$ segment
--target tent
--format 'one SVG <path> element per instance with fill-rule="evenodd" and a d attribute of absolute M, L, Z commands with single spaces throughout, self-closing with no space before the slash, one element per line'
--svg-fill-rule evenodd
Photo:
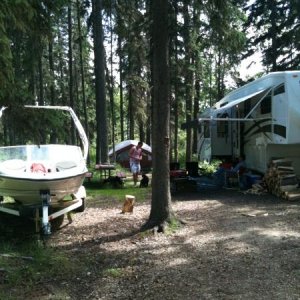
<path fill-rule="evenodd" d="M 116 145 L 115 144 L 115 148 L 116 162 L 120 164 L 122 167 L 129 168 L 129 151 L 132 147 L 137 145 L 139 141 L 133 140 L 125 140 Z M 151 147 L 147 144 L 143 143 L 142 149 L 143 155 L 144 153 L 141 163 L 141 168 L 143 169 L 147 168 L 151 168 L 152 162 L 152 151 Z M 113 160 L 113 149 L 111 149 L 108 154 L 111 160 Z"/>

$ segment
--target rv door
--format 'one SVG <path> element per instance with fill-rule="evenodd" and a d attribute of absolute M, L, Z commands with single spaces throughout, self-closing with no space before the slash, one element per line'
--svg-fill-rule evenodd
<path fill-rule="evenodd" d="M 199 129 L 198 140 L 198 148 L 199 160 L 201 161 L 205 161 L 210 162 L 212 157 L 211 148 L 211 129 L 210 122 L 208 121 L 203 121 L 202 123 L 201 121 L 198 131 Z"/>
<path fill-rule="evenodd" d="M 228 112 L 218 113 L 216 116 L 217 120 L 211 122 L 211 134 L 212 146 L 211 144 L 212 150 L 212 157 L 228 156 L 232 155 L 233 136 L 234 124 L 233 122 L 228 122 L 227 119 L 230 118 L 232 113 L 229 110 Z"/>

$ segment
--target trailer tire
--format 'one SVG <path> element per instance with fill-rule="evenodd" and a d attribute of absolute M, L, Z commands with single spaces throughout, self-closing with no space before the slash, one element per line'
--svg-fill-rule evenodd
<path fill-rule="evenodd" d="M 82 205 L 73 211 L 77 212 L 84 212 L 86 207 L 86 203 L 85 198 L 80 199 L 82 200 Z"/>

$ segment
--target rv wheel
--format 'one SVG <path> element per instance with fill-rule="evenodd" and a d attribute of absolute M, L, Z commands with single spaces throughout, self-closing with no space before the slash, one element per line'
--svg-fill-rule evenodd
<path fill-rule="evenodd" d="M 82 198 L 82 205 L 73 211 L 78 212 L 84 212 L 86 207 L 86 205 L 85 198 Z"/>

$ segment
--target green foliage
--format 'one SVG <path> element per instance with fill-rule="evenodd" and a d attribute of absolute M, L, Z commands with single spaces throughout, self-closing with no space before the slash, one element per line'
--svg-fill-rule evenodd
<path fill-rule="evenodd" d="M 200 163 L 201 173 L 204 175 L 210 175 L 214 172 L 215 172 L 221 162 L 220 160 L 214 160 L 210 163 L 209 163 L 205 161 L 206 162 L 202 162 Z"/>
<path fill-rule="evenodd" d="M 68 141 L 63 130 L 60 129 L 63 128 L 67 129 L 71 123 L 70 116 L 65 113 L 66 112 L 51 110 L 44 110 L 25 108 L 17 106 L 11 106 L 4 111 L 3 123 L 4 121 L 4 130 L 10 131 L 9 132 L 10 137 L 13 137 L 13 140 L 8 140 L 5 132 L 1 132 L 2 144 L 16 143 L 21 144 L 30 143 L 38 145 L 48 143 L 54 138 L 64 144 Z"/>
<path fill-rule="evenodd" d="M 0 99 L 1 105 L 7 105 L 13 102 L 17 102 L 17 98 L 16 100 L 13 93 L 19 92 L 15 85 L 19 86 L 18 78 L 20 78 L 20 73 L 22 69 L 20 65 L 21 60 L 20 59 L 24 54 L 24 49 L 22 46 L 29 36 L 35 36 L 37 41 L 41 39 L 41 35 L 50 33 L 49 19 L 50 13 L 48 12 L 55 8 L 50 1 L 35 1 L 27 0 L 13 1 L 3 0 L 0 4 L 0 77 L 1 86 Z M 13 61 L 14 51 L 18 51 L 18 62 Z M 33 59 L 34 57 L 32 51 L 30 54 Z M 57 1 L 56 5 L 62 1 Z M 25 80 L 27 79 L 23 79 L 23 85 Z M 35 55 L 37 54 L 35 50 Z"/>

